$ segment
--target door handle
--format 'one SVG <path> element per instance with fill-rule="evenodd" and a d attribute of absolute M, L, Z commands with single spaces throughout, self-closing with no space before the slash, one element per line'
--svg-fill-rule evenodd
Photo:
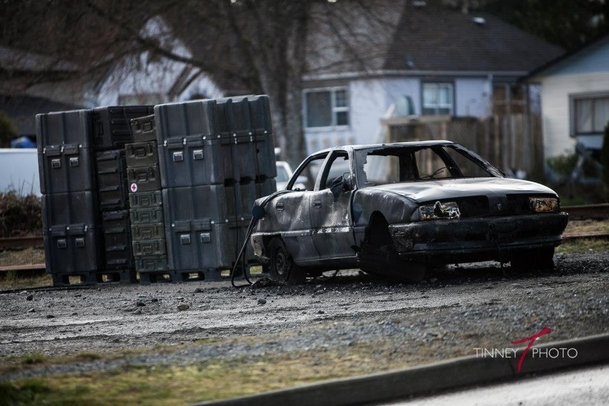
<path fill-rule="evenodd" d="M 277 211 L 283 211 L 284 209 L 284 204 L 280 202 L 278 203 L 277 203 L 275 207 Z"/>
<path fill-rule="evenodd" d="M 320 208 L 321 206 L 321 201 L 319 200 L 315 200 L 313 203 L 315 208 Z"/>

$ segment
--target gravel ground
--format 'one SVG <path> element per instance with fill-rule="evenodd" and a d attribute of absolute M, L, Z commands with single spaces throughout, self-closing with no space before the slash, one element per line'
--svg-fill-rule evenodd
<path fill-rule="evenodd" d="M 555 272 L 519 274 L 492 262 L 474 266 L 450 267 L 437 271 L 421 284 L 406 284 L 377 279 L 352 271 L 312 281 L 302 286 L 254 286 L 235 289 L 228 282 L 136 285 L 106 285 L 94 288 L 8 292 L 0 294 L 0 358 L 6 366 L 31 353 L 53 356 L 81 354 L 81 361 L 30 367 L 18 370 L 0 369 L 0 380 L 60 373 L 107 369 L 127 364 L 185 364 L 220 358 L 235 359 L 260 355 L 311 353 L 368 346 L 379 359 L 397 359 L 404 366 L 432 362 L 465 355 L 475 355 L 475 348 L 510 348 L 510 341 L 530 336 L 547 326 L 553 331 L 539 340 L 543 343 L 609 332 L 609 252 L 581 254 L 557 255 Z M 146 349 L 124 353 L 119 356 L 83 361 L 83 354 L 108 353 L 127 349 Z M 174 350 L 160 350 L 160 346 L 170 345 Z"/>

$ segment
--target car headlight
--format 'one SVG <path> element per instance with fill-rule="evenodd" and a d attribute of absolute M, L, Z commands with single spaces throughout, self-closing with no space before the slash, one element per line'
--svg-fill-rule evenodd
<path fill-rule="evenodd" d="M 529 197 L 529 203 L 532 213 L 553 213 L 558 212 L 560 208 L 558 198 L 548 197 Z"/>
<path fill-rule="evenodd" d="M 443 202 L 438 201 L 433 204 L 427 205 L 423 205 L 419 207 L 420 219 L 423 220 L 451 219 L 455 219 L 460 217 L 461 215 L 457 202 Z"/>

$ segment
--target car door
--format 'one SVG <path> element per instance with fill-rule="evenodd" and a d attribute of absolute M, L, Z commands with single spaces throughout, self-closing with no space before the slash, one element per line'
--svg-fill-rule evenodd
<path fill-rule="evenodd" d="M 349 188 L 343 189 L 337 186 L 330 188 L 334 181 L 336 186 L 341 182 L 343 175 L 348 175 L 347 179 L 351 178 L 352 173 L 348 155 L 346 151 L 334 151 L 327 159 L 324 170 L 317 182 L 316 189 L 309 194 L 310 206 L 309 211 L 312 230 L 312 238 L 321 260 L 338 259 L 348 257 L 355 257 L 355 253 L 352 247 L 355 243 L 352 225 L 352 217 L 350 205 L 353 191 Z"/>
<path fill-rule="evenodd" d="M 291 191 L 274 198 L 267 210 L 272 210 L 274 216 L 269 216 L 277 222 L 269 228 L 281 231 L 282 238 L 288 250 L 296 263 L 303 264 L 319 260 L 319 254 L 313 242 L 310 209 L 311 196 L 314 192 L 314 184 L 320 168 L 328 153 L 327 152 L 311 156 L 299 166 L 285 188 Z M 309 185 L 305 185 L 301 182 L 303 178 L 310 179 Z M 306 190 L 300 190 L 304 186 Z"/>

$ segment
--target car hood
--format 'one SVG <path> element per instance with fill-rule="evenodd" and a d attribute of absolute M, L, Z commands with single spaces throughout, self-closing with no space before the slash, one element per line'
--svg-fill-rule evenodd
<path fill-rule="evenodd" d="M 499 197 L 514 194 L 548 194 L 557 195 L 552 189 L 534 182 L 505 178 L 466 178 L 462 179 L 453 179 L 399 183 L 373 186 L 373 188 L 384 192 L 395 193 L 413 200 L 418 203 L 423 203 L 436 200 L 477 196 L 494 196 Z"/>

